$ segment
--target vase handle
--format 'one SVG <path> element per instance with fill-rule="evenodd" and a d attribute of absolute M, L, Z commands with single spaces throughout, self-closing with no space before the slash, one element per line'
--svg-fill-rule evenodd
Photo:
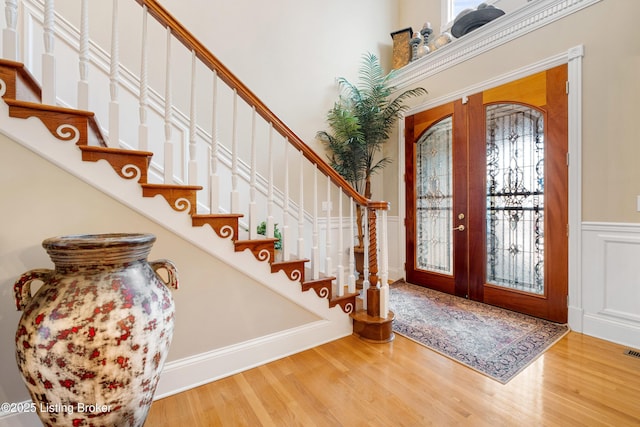
<path fill-rule="evenodd" d="M 20 278 L 14 283 L 14 295 L 15 297 L 17 310 L 22 312 L 32 300 L 31 287 L 31 283 L 35 280 L 44 282 L 55 270 L 47 269 L 34 269 L 22 274 Z"/>
<path fill-rule="evenodd" d="M 166 259 L 162 259 L 158 260 L 149 262 L 149 264 L 161 281 L 165 283 L 168 287 L 178 290 L 179 284 L 177 270 L 174 264 L 170 261 Z M 167 271 L 168 281 L 165 281 L 156 271 L 160 269 L 163 269 Z"/>

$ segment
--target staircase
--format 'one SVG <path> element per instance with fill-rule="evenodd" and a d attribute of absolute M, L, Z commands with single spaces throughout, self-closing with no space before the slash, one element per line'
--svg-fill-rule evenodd
<path fill-rule="evenodd" d="M 110 54 L 91 45 L 105 60 L 89 60 L 88 0 L 81 0 L 81 29 L 65 27 L 58 31 L 54 24 L 66 21 L 54 11 L 53 1 L 6 2 L 7 27 L 3 33 L 3 57 L 0 61 L 0 89 L 10 117 L 17 120 L 37 117 L 56 140 L 75 145 L 82 162 L 98 163 L 105 160 L 121 179 L 136 182 L 142 198 L 162 197 L 175 212 L 189 217 L 190 226 L 199 229 L 208 225 L 215 233 L 208 238 L 214 246 L 218 240 L 230 241 L 233 252 L 250 252 L 258 263 L 268 263 L 271 275 L 284 274 L 288 280 L 299 284 L 301 292 L 313 291 L 332 308 L 337 306 L 353 319 L 355 333 L 368 340 L 386 342 L 392 338 L 391 325 L 393 314 L 388 311 L 386 232 L 387 203 L 364 199 L 278 118 L 175 19 L 154 0 L 129 1 L 125 4 L 143 8 L 142 66 L 139 74 L 132 73 L 120 63 L 117 31 L 113 32 Z M 22 63 L 17 62 L 18 18 L 19 12 L 42 24 L 45 46 L 41 62 L 42 86 Z M 54 41 L 64 37 L 78 40 L 75 50 L 81 69 L 76 101 L 56 89 Z M 167 32 L 165 88 L 149 86 L 147 26 L 150 18 Z M 353 244 L 356 205 L 365 213 L 366 248 L 362 290 L 357 289 Z M 204 84 L 196 78 L 196 68 L 203 66 L 210 71 L 214 84 L 210 96 L 213 101 L 211 124 L 198 119 L 196 95 Z M 183 113 L 178 103 L 173 102 L 172 82 L 177 74 L 190 80 L 189 114 Z M 102 99 L 91 76 L 99 72 L 100 63 L 109 80 L 109 99 Z M 181 70 L 176 67 L 176 40 L 192 59 L 191 69 Z M 126 108 L 139 110 L 138 133 L 120 120 Z M 101 126 L 95 113 L 86 110 L 90 104 L 108 104 L 108 114 L 99 117 L 108 127 Z M 282 223 L 282 252 L 276 252 L 273 226 Z M 261 165 L 256 152 L 261 145 L 269 154 L 268 165 Z M 265 216 L 267 236 L 256 235 L 256 226 Z M 115 0 L 113 8 L 113 28 L 117 28 L 119 3 Z M 183 130 L 189 139 L 176 142 L 175 132 Z M 175 159 L 176 152 L 188 153 L 188 159 Z M 240 148 L 241 141 L 250 141 L 250 150 Z M 226 101 L 232 106 L 224 111 L 219 105 Z M 271 159 L 278 150 L 285 153 L 279 159 Z M 321 218 L 319 205 L 326 207 Z M 124 95 L 118 89 L 130 88 Z M 290 188 L 293 180 L 297 193 Z M 325 226 L 321 237 L 321 220 Z M 307 202 L 310 192 L 314 201 Z"/>

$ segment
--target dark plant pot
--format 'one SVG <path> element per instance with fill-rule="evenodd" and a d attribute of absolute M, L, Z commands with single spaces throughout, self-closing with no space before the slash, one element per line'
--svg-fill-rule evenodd
<path fill-rule="evenodd" d="M 355 283 L 361 288 L 364 278 L 364 247 L 356 246 L 354 248 L 355 268 L 358 273 L 358 277 Z"/>

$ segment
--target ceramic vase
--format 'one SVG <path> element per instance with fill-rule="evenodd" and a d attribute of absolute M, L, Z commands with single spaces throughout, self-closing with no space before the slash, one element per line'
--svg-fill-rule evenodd
<path fill-rule="evenodd" d="M 176 267 L 168 260 L 146 261 L 155 239 L 152 234 L 105 234 L 65 236 L 47 239 L 42 243 L 54 264 L 56 269 L 37 269 L 24 273 L 14 285 L 17 309 L 23 311 L 16 333 L 16 357 L 19 368 L 33 401 L 34 407 L 45 426 L 142 426 L 147 416 L 173 334 L 175 307 L 169 287 L 178 288 Z M 32 295 L 31 284 L 40 282 L 42 286 Z"/>

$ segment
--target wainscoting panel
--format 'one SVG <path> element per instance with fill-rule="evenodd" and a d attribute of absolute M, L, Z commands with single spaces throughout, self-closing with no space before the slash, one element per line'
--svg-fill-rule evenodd
<path fill-rule="evenodd" d="M 583 333 L 640 349 L 640 224 L 592 223 L 583 223 L 582 232 L 582 289 Z"/>

